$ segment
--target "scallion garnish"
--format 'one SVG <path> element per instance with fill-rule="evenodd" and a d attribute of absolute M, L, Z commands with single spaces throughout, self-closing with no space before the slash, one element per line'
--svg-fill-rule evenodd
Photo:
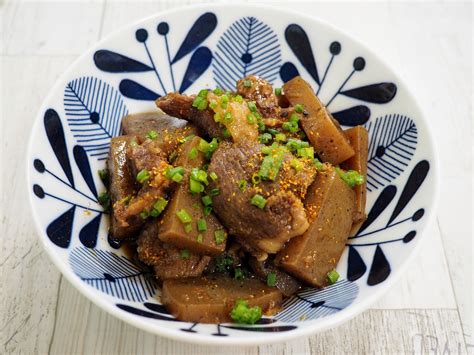
<path fill-rule="evenodd" d="M 192 218 L 189 214 L 185 209 L 182 209 L 178 211 L 177 210 L 176 214 L 178 218 L 179 218 L 182 223 L 188 223 L 192 222 Z"/>
<path fill-rule="evenodd" d="M 244 276 L 241 268 L 235 268 L 234 271 L 234 279 L 239 280 L 243 280 Z"/>
<path fill-rule="evenodd" d="M 339 278 L 339 273 L 334 269 L 327 273 L 327 279 L 329 284 L 333 284 L 336 283 Z"/>
<path fill-rule="evenodd" d="M 199 219 L 197 222 L 197 227 L 199 232 L 203 232 L 207 230 L 207 224 L 205 220 L 203 219 Z"/>
<path fill-rule="evenodd" d="M 149 216 L 150 215 L 148 211 L 146 210 L 144 210 L 139 213 L 141 214 L 139 214 L 142 219 L 147 219 Z"/>
<path fill-rule="evenodd" d="M 304 109 L 303 105 L 301 104 L 297 104 L 293 106 L 295 107 L 294 108 L 295 112 L 299 113 L 303 113 Z"/>
<path fill-rule="evenodd" d="M 227 237 L 227 233 L 223 230 L 217 230 L 214 232 L 214 236 L 216 243 L 217 244 L 221 244 L 225 242 Z"/>
<path fill-rule="evenodd" d="M 156 139 L 158 137 L 158 133 L 156 131 L 152 130 L 151 130 L 146 134 L 146 138 L 148 138 L 152 140 Z"/>
<path fill-rule="evenodd" d="M 295 169 L 296 172 L 300 172 L 303 167 L 303 163 L 299 160 L 297 159 L 294 159 L 290 161 L 290 166 Z"/>
<path fill-rule="evenodd" d="M 198 243 L 202 243 L 203 241 L 203 236 L 202 234 L 198 234 L 196 239 Z"/>
<path fill-rule="evenodd" d="M 181 249 L 180 255 L 182 259 L 188 259 L 190 258 L 190 254 L 189 250 L 185 249 L 183 249 L 182 251 Z"/>
<path fill-rule="evenodd" d="M 261 209 L 263 209 L 265 206 L 267 202 L 267 200 L 262 196 L 258 194 L 256 194 L 250 199 L 251 204 Z"/>
<path fill-rule="evenodd" d="M 204 187 L 200 182 L 190 178 L 189 183 L 189 189 L 191 193 L 199 193 L 203 192 L 205 188 Z"/>
<path fill-rule="evenodd" d="M 226 112 L 224 115 L 224 122 L 227 123 L 231 123 L 233 118 L 232 119 L 232 114 L 230 112 Z"/>
<path fill-rule="evenodd" d="M 276 273 L 273 273 L 271 272 L 267 274 L 267 285 L 271 287 L 275 287 L 276 283 Z"/>
<path fill-rule="evenodd" d="M 250 111 L 254 113 L 258 112 L 257 111 L 257 107 L 255 102 L 253 101 L 249 101 L 247 104 Z"/>
<path fill-rule="evenodd" d="M 212 173 L 209 173 L 209 175 L 213 181 L 216 181 L 218 179 L 218 175 L 214 172 L 210 172 Z"/>
<path fill-rule="evenodd" d="M 297 149 L 297 154 L 299 157 L 306 158 L 314 159 L 314 148 L 312 147 L 307 147 L 305 148 L 301 148 Z"/>
<path fill-rule="evenodd" d="M 251 88 L 252 86 L 252 81 L 250 80 L 244 80 L 243 85 L 243 86 L 247 88 Z"/>
<path fill-rule="evenodd" d="M 245 190 L 247 186 L 247 181 L 243 180 L 240 180 L 238 184 L 238 186 L 241 191 L 245 191 Z"/>
<path fill-rule="evenodd" d="M 210 215 L 212 211 L 212 207 L 210 206 L 206 206 L 204 209 L 204 214 L 205 216 L 209 216 Z"/>
<path fill-rule="evenodd" d="M 280 87 L 278 87 L 274 89 L 275 95 L 277 96 L 281 96 L 282 94 L 282 88 Z"/>
<path fill-rule="evenodd" d="M 364 176 L 354 170 L 350 170 L 345 172 L 339 168 L 336 167 L 336 171 L 341 178 L 352 188 L 356 186 L 356 185 L 360 185 L 364 183 Z"/>
<path fill-rule="evenodd" d="M 210 193 L 209 191 L 210 196 L 218 196 L 220 193 L 220 189 L 218 188 L 213 188 L 215 189 L 211 189 Z"/>
<path fill-rule="evenodd" d="M 201 200 L 204 205 L 204 206 L 208 206 L 212 205 L 212 198 L 209 196 L 207 195 L 205 195 L 201 197 Z"/>
<path fill-rule="evenodd" d="M 213 91 L 213 93 L 217 95 L 221 95 L 223 92 L 224 91 L 220 88 L 215 88 Z"/>
<path fill-rule="evenodd" d="M 265 144 L 269 143 L 270 140 L 272 140 L 272 135 L 268 133 L 263 133 L 262 135 L 258 136 L 258 139 L 260 143 Z"/>
<path fill-rule="evenodd" d="M 194 147 L 189 151 L 188 156 L 191 159 L 196 159 L 198 155 L 198 151 L 196 147 Z"/>
<path fill-rule="evenodd" d="M 148 180 L 151 176 L 150 172 L 146 169 L 143 169 L 137 174 L 136 179 L 138 182 L 142 184 Z"/>
<path fill-rule="evenodd" d="M 201 111 L 207 108 L 208 103 L 206 99 L 207 98 L 200 97 L 202 96 L 197 96 L 194 100 L 192 106 L 196 108 Z"/>
<path fill-rule="evenodd" d="M 252 307 L 251 309 L 248 305 L 248 302 L 242 299 L 238 299 L 235 304 L 230 314 L 232 319 L 237 323 L 246 324 L 255 324 L 262 316 L 262 309 L 258 306 Z"/>

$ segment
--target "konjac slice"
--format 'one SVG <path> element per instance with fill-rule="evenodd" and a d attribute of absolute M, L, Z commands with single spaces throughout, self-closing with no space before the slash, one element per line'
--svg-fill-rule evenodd
<path fill-rule="evenodd" d="M 120 136 L 118 137 L 113 137 L 110 142 L 109 158 L 107 163 L 109 174 L 109 190 L 112 206 L 112 211 L 110 232 L 115 239 L 122 239 L 134 237 L 143 223 L 143 220 L 137 216 L 129 221 L 127 225 L 120 223 L 119 218 L 115 212 L 120 204 L 126 204 L 136 193 L 135 177 L 133 175 L 129 166 L 127 156 L 127 151 L 131 142 L 136 138 L 132 136 Z"/>
<path fill-rule="evenodd" d="M 355 155 L 341 164 L 341 168 L 348 170 L 354 170 L 360 173 L 364 178 L 364 183 L 360 185 L 356 185 L 354 189 L 356 196 L 355 210 L 353 216 L 353 225 L 350 234 L 351 236 L 355 235 L 367 217 L 365 212 L 366 202 L 366 188 L 367 170 L 368 148 L 368 131 L 362 126 L 357 126 L 344 131 L 355 151 Z"/>
<path fill-rule="evenodd" d="M 192 194 L 190 191 L 190 173 L 192 168 L 201 168 L 205 163 L 205 158 L 203 153 L 198 150 L 201 138 L 195 137 L 190 141 L 184 143 L 175 164 L 184 168 L 185 171 L 183 179 L 175 191 L 170 200 L 160 223 L 160 231 L 159 236 L 162 241 L 173 245 L 180 248 L 186 248 L 196 253 L 211 255 L 217 255 L 224 251 L 226 244 L 224 227 L 212 213 L 206 214 L 200 193 Z M 180 213 L 182 215 L 186 213 L 191 217 L 191 221 L 184 223 L 180 217 Z M 207 178 L 211 181 L 211 176 Z"/>
<path fill-rule="evenodd" d="M 277 254 L 276 262 L 283 269 L 299 279 L 317 287 L 327 286 L 327 273 L 335 268 L 345 247 L 352 224 L 352 217 L 355 201 L 355 193 L 340 177 L 334 168 L 327 168 L 320 172 L 309 189 L 305 201 L 305 205 L 310 225 L 306 232 L 302 235 L 294 238 L 288 242 L 284 249 Z"/>
<path fill-rule="evenodd" d="M 158 222 L 155 220 L 150 220 L 143 228 L 138 239 L 138 246 L 137 250 L 139 259 L 146 264 L 152 266 L 155 272 L 156 277 L 161 280 L 200 276 L 210 261 L 210 257 L 195 254 L 186 249 L 179 249 L 162 242 L 158 237 Z"/>
<path fill-rule="evenodd" d="M 209 275 L 203 277 L 178 280 L 168 280 L 163 283 L 162 296 L 162 302 L 175 317 L 183 321 L 205 323 L 220 323 L 232 321 L 230 313 L 237 300 L 247 300 L 249 307 L 259 306 L 262 309 L 263 313 L 268 315 L 273 314 L 280 309 L 282 298 L 282 294 L 277 288 L 268 286 L 256 279 L 247 278 L 242 280 L 237 280 L 224 276 L 217 276 Z"/>
<path fill-rule="evenodd" d="M 352 157 L 355 153 L 349 141 L 340 127 L 339 123 L 335 120 L 327 109 L 322 104 L 314 93 L 313 89 L 308 83 L 298 76 L 289 81 L 284 84 L 283 89 L 286 97 L 293 106 L 301 105 L 307 114 L 302 116 L 301 124 L 309 140 L 322 161 L 331 163 L 336 165 Z"/>

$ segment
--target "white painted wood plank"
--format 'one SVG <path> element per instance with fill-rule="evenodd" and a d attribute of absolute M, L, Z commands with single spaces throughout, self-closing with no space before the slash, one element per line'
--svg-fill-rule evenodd
<path fill-rule="evenodd" d="M 0 327 L 1 353 L 22 351 L 27 353 L 48 351 L 49 341 L 54 327 L 55 309 L 58 291 L 59 272 L 52 264 L 40 245 L 30 214 L 28 203 L 28 193 L 24 173 L 27 142 L 36 112 L 48 89 L 54 82 L 58 76 L 73 59 L 72 57 L 54 58 L 39 57 L 19 58 L 2 57 L 2 97 L 1 114 L 4 125 L 1 131 L 2 163 L 1 223 L 1 262 L 0 313 L 1 323 Z"/>
<path fill-rule="evenodd" d="M 437 349 L 439 353 L 449 350 L 453 354 L 465 354 L 466 350 L 458 313 L 456 309 L 394 310 L 370 310 L 358 316 L 344 325 L 329 331 L 286 343 L 254 347 L 210 347 L 177 342 L 140 331 L 114 318 L 93 305 L 73 288 L 67 281 L 63 281 L 61 288 L 61 299 L 59 305 L 54 340 L 51 347 L 51 354 L 85 353 L 90 354 L 182 354 L 207 355 L 224 353 L 229 355 L 272 354 L 349 354 L 384 353 L 389 354 L 413 352 L 422 353 Z"/>
<path fill-rule="evenodd" d="M 5 6 L 3 20 L 3 39 L 4 43 L 1 54 L 12 55 L 65 55 L 72 54 L 79 55 L 98 40 L 100 30 L 100 26 L 104 5 L 101 1 L 48 2 L 40 1 L 8 1 Z"/>

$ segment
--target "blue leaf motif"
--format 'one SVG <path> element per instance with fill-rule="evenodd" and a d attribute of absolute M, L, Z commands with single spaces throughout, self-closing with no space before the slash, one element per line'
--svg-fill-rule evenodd
<path fill-rule="evenodd" d="M 153 91 L 134 81 L 129 79 L 125 79 L 120 82 L 119 87 L 120 92 L 126 97 L 138 100 L 144 100 L 153 101 L 160 97 L 160 95 Z"/>
<path fill-rule="evenodd" d="M 151 312 L 138 308 L 123 304 L 117 304 L 116 306 L 120 309 L 133 314 L 144 317 L 161 320 L 170 321 L 180 321 L 176 319 L 171 317 L 167 317 L 156 313 Z"/>
<path fill-rule="evenodd" d="M 186 37 L 180 47 L 171 63 L 174 64 L 192 51 L 196 48 L 213 32 L 217 25 L 217 16 L 213 13 L 207 12 L 200 16 L 196 21 L 188 32 Z"/>
<path fill-rule="evenodd" d="M 333 113 L 333 117 L 342 125 L 347 126 L 355 126 L 364 124 L 369 120 L 371 112 L 369 108 L 363 105 L 359 105 L 343 110 Z"/>
<path fill-rule="evenodd" d="M 143 302 L 154 295 L 156 287 L 156 283 L 152 274 L 147 270 L 136 264 L 127 258 L 105 250 L 77 247 L 70 253 L 69 262 L 75 274 L 81 278 L 84 282 L 97 289 L 105 293 L 124 300 L 139 302 Z"/>
<path fill-rule="evenodd" d="M 83 227 L 79 233 L 79 239 L 84 246 L 90 248 L 94 248 L 97 242 L 99 229 L 102 216 L 102 214 L 99 214 L 95 217 Z"/>
<path fill-rule="evenodd" d="M 94 62 L 99 69 L 108 72 L 114 73 L 135 72 L 143 72 L 152 71 L 153 68 L 134 59 L 130 58 L 118 53 L 107 50 L 99 50 L 94 53 Z"/>
<path fill-rule="evenodd" d="M 319 290 L 313 288 L 301 291 L 295 295 L 285 300 L 282 305 L 283 311 L 277 314 L 274 318 L 284 322 L 294 322 L 302 320 L 300 317 L 304 314 L 304 320 L 310 320 L 320 318 L 338 312 L 351 304 L 355 299 L 359 291 L 357 284 L 346 280 L 342 280 L 332 285 Z"/>
<path fill-rule="evenodd" d="M 64 94 L 64 106 L 67 118 L 68 124 L 76 140 L 90 156 L 93 156 L 100 160 L 105 160 L 108 153 L 110 138 L 119 134 L 121 121 L 122 117 L 128 114 L 128 111 L 119 92 L 118 92 L 108 84 L 94 77 L 83 77 L 70 81 L 66 86 Z"/>
<path fill-rule="evenodd" d="M 372 191 L 381 187 L 392 181 L 403 172 L 405 168 L 409 163 L 416 149 L 417 141 L 417 129 L 415 123 L 408 117 L 397 114 L 391 114 L 383 117 L 379 117 L 374 121 L 369 122 L 366 126 L 369 133 L 370 141 L 369 146 L 368 163 L 367 190 Z"/>
<path fill-rule="evenodd" d="M 74 181 L 67 149 L 63 126 L 60 118 L 57 112 L 53 109 L 48 109 L 44 115 L 44 125 L 47 137 L 53 151 L 65 174 L 72 187 L 74 187 Z"/>
<path fill-rule="evenodd" d="M 283 82 L 287 82 L 295 77 L 300 75 L 297 69 L 294 64 L 290 62 L 286 62 L 281 66 L 280 71 L 280 76 Z"/>
<path fill-rule="evenodd" d="M 230 90 L 235 88 L 236 81 L 250 74 L 258 75 L 266 79 L 271 82 L 275 80 L 280 68 L 281 58 L 281 52 L 278 38 L 274 31 L 267 25 L 254 17 L 244 17 L 233 23 L 222 36 L 218 42 L 213 63 L 213 67 L 214 79 L 219 87 Z"/>
<path fill-rule="evenodd" d="M 179 91 L 183 92 L 193 84 L 207 69 L 210 65 L 212 60 L 212 54 L 210 50 L 206 47 L 199 47 L 193 54 L 191 58 L 183 78 Z"/>
<path fill-rule="evenodd" d="M 391 269 L 390 264 L 385 255 L 380 245 L 377 245 L 373 259 L 367 282 L 368 286 L 374 286 L 386 280 L 391 273 Z"/>
<path fill-rule="evenodd" d="M 71 240 L 72 231 L 76 206 L 73 206 L 50 223 L 47 228 L 46 232 L 51 241 L 56 245 L 62 248 L 68 248 Z"/>
<path fill-rule="evenodd" d="M 353 98 L 361 100 L 372 103 L 382 104 L 390 102 L 396 95 L 397 87 L 394 83 L 379 83 L 361 87 L 339 92 L 341 94 Z"/>
<path fill-rule="evenodd" d="M 88 157 L 83 147 L 76 144 L 73 149 L 73 155 L 80 172 L 81 172 L 83 178 L 90 190 L 97 199 L 98 195 L 92 174 L 90 165 Z"/>

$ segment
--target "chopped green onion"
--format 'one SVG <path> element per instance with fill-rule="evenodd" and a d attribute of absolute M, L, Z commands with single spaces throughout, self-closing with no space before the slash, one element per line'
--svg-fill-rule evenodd
<path fill-rule="evenodd" d="M 216 243 L 217 244 L 221 244 L 225 242 L 227 237 L 227 233 L 223 230 L 217 230 L 214 232 L 214 236 Z"/>
<path fill-rule="evenodd" d="M 294 159 L 290 161 L 290 166 L 295 169 L 296 173 L 297 172 L 301 171 L 303 167 L 303 163 L 297 159 Z"/>
<path fill-rule="evenodd" d="M 316 157 L 313 161 L 313 163 L 315 166 L 317 170 L 322 170 L 324 166 L 324 164 L 320 162 Z"/>
<path fill-rule="evenodd" d="M 333 284 L 336 283 L 339 278 L 339 273 L 334 269 L 327 273 L 327 279 L 329 284 Z"/>
<path fill-rule="evenodd" d="M 195 180 L 195 181 L 205 183 L 203 184 L 208 185 L 207 174 L 205 171 L 198 168 L 194 168 L 191 170 L 190 179 Z"/>
<path fill-rule="evenodd" d="M 138 182 L 143 184 L 145 182 L 151 177 L 151 175 L 149 171 L 145 169 L 143 169 L 137 174 L 136 179 Z"/>
<path fill-rule="evenodd" d="M 236 300 L 236 302 L 230 314 L 232 319 L 237 323 L 246 324 L 255 324 L 262 316 L 262 309 L 258 306 L 253 307 L 249 309 L 248 302 L 242 299 Z"/>
<path fill-rule="evenodd" d="M 212 101 L 209 103 L 209 107 L 214 110 L 218 105 L 216 101 Z"/>
<path fill-rule="evenodd" d="M 210 215 L 212 211 L 212 207 L 210 206 L 206 206 L 204 209 L 204 214 L 205 216 L 209 216 Z"/>
<path fill-rule="evenodd" d="M 247 104 L 250 111 L 254 113 L 257 112 L 257 107 L 255 102 L 253 101 L 249 101 Z"/>
<path fill-rule="evenodd" d="M 209 194 L 214 197 L 214 196 L 218 196 L 220 193 L 220 189 L 218 188 L 214 188 L 213 190 L 212 188 Z"/>
<path fill-rule="evenodd" d="M 221 95 L 223 92 L 224 91 L 220 88 L 216 88 L 213 90 L 214 94 L 219 95 Z"/>
<path fill-rule="evenodd" d="M 232 122 L 232 118 L 233 119 L 231 114 L 230 112 L 226 112 L 224 115 L 224 120 L 227 124 L 228 123 Z"/>
<path fill-rule="evenodd" d="M 221 108 L 226 109 L 228 104 L 229 99 L 228 95 L 222 95 L 221 98 Z"/>
<path fill-rule="evenodd" d="M 202 139 L 201 139 L 198 145 L 198 150 L 204 153 L 207 153 L 209 150 L 210 149 L 209 144 L 206 140 Z"/>
<path fill-rule="evenodd" d="M 303 105 L 301 104 L 297 104 L 293 106 L 295 107 L 294 108 L 295 112 L 299 113 L 303 113 L 304 109 Z"/>
<path fill-rule="evenodd" d="M 231 136 L 231 135 L 230 131 L 226 128 L 224 128 L 223 131 L 223 136 L 226 138 L 230 138 Z"/>
<path fill-rule="evenodd" d="M 130 141 L 130 146 L 132 147 L 136 147 L 138 144 L 137 140 L 134 138 Z"/>
<path fill-rule="evenodd" d="M 183 167 L 179 166 L 178 167 L 170 168 L 166 170 L 165 175 L 166 178 L 170 179 L 176 174 L 184 175 L 185 171 L 185 170 Z"/>
<path fill-rule="evenodd" d="M 180 183 L 183 179 L 183 175 L 179 173 L 175 173 L 172 177 L 171 180 L 173 180 L 175 182 Z"/>
<path fill-rule="evenodd" d="M 191 134 L 187 136 L 184 138 L 184 141 L 187 142 L 191 140 L 195 137 L 195 134 Z"/>
<path fill-rule="evenodd" d="M 286 139 L 286 135 L 282 133 L 279 133 L 275 135 L 275 140 L 278 141 L 285 141 Z"/>
<path fill-rule="evenodd" d="M 247 88 L 251 88 L 252 86 L 252 81 L 250 80 L 244 80 L 243 85 L 243 86 Z"/>
<path fill-rule="evenodd" d="M 258 138 L 259 142 L 265 144 L 270 143 L 268 142 L 272 139 L 272 135 L 268 133 L 263 133 L 262 135 L 258 136 Z"/>
<path fill-rule="evenodd" d="M 125 204 L 123 205 L 128 206 L 132 198 L 132 197 L 133 196 L 129 195 L 127 196 L 120 201 L 120 203 Z M 100 196 L 99 197 L 100 199 Z"/>
<path fill-rule="evenodd" d="M 206 99 L 200 96 L 197 96 L 194 100 L 192 106 L 196 108 L 201 111 L 202 111 L 207 108 L 208 103 Z"/>
<path fill-rule="evenodd" d="M 169 202 L 165 199 L 161 197 L 154 203 L 152 212 L 155 211 L 156 211 L 155 213 L 161 214 L 166 207 L 168 203 Z"/>
<path fill-rule="evenodd" d="M 234 279 L 239 280 L 243 280 L 244 278 L 244 276 L 241 268 L 235 268 L 234 271 Z"/>
<path fill-rule="evenodd" d="M 280 169 L 286 152 L 282 149 L 275 149 L 275 151 L 270 155 L 265 156 L 260 167 L 258 174 L 262 180 L 270 180 L 274 181 L 276 178 Z"/>
<path fill-rule="evenodd" d="M 309 147 L 309 143 L 305 141 L 297 140 L 299 139 L 290 138 L 287 143 L 286 146 L 290 151 L 294 152 L 301 148 L 305 148 Z"/>
<path fill-rule="evenodd" d="M 237 102 L 238 103 L 242 103 L 243 101 L 243 97 L 240 95 L 236 95 L 233 97 L 233 101 Z"/>
<path fill-rule="evenodd" d="M 111 200 L 110 196 L 107 192 L 103 192 L 98 196 L 98 200 L 99 204 L 103 207 L 104 212 L 108 213 L 109 211 L 110 213 L 111 205 Z"/>
<path fill-rule="evenodd" d="M 192 230 L 192 225 L 190 223 L 186 223 L 185 225 L 184 223 L 184 229 L 186 233 L 190 233 Z"/>
<path fill-rule="evenodd" d="M 181 258 L 184 259 L 188 259 L 190 258 L 190 254 L 189 250 L 185 249 L 183 249 L 180 254 Z"/>
<path fill-rule="evenodd" d="M 191 193 L 199 193 L 203 192 L 205 188 L 204 187 L 201 183 L 191 178 L 190 177 L 189 184 L 189 189 Z"/>
<path fill-rule="evenodd" d="M 203 241 L 203 236 L 202 234 L 198 234 L 196 239 L 198 243 L 202 243 Z"/>
<path fill-rule="evenodd" d="M 312 147 L 307 147 L 305 148 L 299 148 L 297 151 L 298 156 L 303 158 L 307 158 L 314 159 L 314 148 Z"/>
<path fill-rule="evenodd" d="M 240 180 L 238 185 L 240 190 L 242 191 L 246 191 L 245 190 L 247 186 L 247 181 L 243 180 Z"/>
<path fill-rule="evenodd" d="M 267 155 L 271 153 L 272 152 L 272 148 L 268 146 L 263 146 L 261 150 L 262 154 Z"/>
<path fill-rule="evenodd" d="M 209 175 L 213 181 L 216 181 L 218 179 L 218 175 L 214 172 L 211 172 Z"/>
<path fill-rule="evenodd" d="M 279 133 L 281 133 L 277 130 L 272 128 L 267 128 L 267 132 L 273 135 L 274 136 Z"/>
<path fill-rule="evenodd" d="M 188 156 L 191 159 L 196 159 L 198 155 L 198 151 L 196 147 L 194 147 L 189 151 Z"/>
<path fill-rule="evenodd" d="M 147 219 L 149 216 L 150 215 L 148 211 L 146 210 L 144 210 L 139 213 L 141 214 L 139 214 L 142 219 Z"/>
<path fill-rule="evenodd" d="M 300 119 L 300 118 L 297 114 L 293 113 L 290 117 L 290 121 L 289 119 L 290 122 L 298 123 Z"/>
<path fill-rule="evenodd" d="M 205 220 L 203 219 L 199 219 L 197 222 L 197 227 L 199 232 L 203 232 L 207 230 L 207 224 Z"/>
<path fill-rule="evenodd" d="M 267 274 L 267 285 L 271 287 L 275 287 L 276 283 L 276 273 L 273 273 L 271 272 Z"/>
<path fill-rule="evenodd" d="M 206 98 L 208 94 L 209 91 L 207 89 L 203 89 L 199 91 L 198 96 L 204 98 Z"/>
<path fill-rule="evenodd" d="M 275 95 L 277 96 L 281 96 L 282 94 L 282 88 L 280 87 L 278 87 L 274 89 Z"/>
<path fill-rule="evenodd" d="M 339 168 L 335 168 L 340 177 L 352 188 L 356 186 L 356 185 L 360 185 L 364 183 L 364 176 L 354 170 L 350 170 L 345 172 Z"/>
<path fill-rule="evenodd" d="M 146 138 L 148 138 L 152 140 L 156 139 L 158 137 L 158 133 L 156 131 L 152 130 L 151 130 L 146 134 Z"/>
<path fill-rule="evenodd" d="M 267 200 L 262 196 L 258 194 L 256 194 L 250 199 L 251 204 L 261 209 L 263 209 L 265 206 L 267 202 Z"/>
<path fill-rule="evenodd" d="M 252 183 L 255 185 L 259 184 L 261 182 L 261 178 L 258 173 L 254 173 L 252 176 Z"/>
<path fill-rule="evenodd" d="M 182 223 L 189 223 L 192 221 L 192 217 L 189 214 L 185 209 L 180 209 L 182 210 L 177 211 L 176 214 Z"/>
<path fill-rule="evenodd" d="M 247 117 L 247 122 L 250 124 L 254 124 L 256 120 L 255 116 L 252 114 L 248 114 Z"/>
<path fill-rule="evenodd" d="M 107 186 L 109 181 L 109 174 L 108 169 L 100 169 L 102 170 L 98 170 L 98 174 L 102 182 Z"/>
<path fill-rule="evenodd" d="M 220 113 L 215 113 L 213 117 L 215 122 L 216 122 L 216 123 L 221 121 L 221 117 Z"/>
<path fill-rule="evenodd" d="M 204 205 L 204 206 L 208 206 L 212 205 L 212 200 L 210 196 L 206 195 L 202 196 L 201 200 Z"/>
<path fill-rule="evenodd" d="M 258 117 L 257 120 L 258 128 L 260 132 L 264 132 L 266 130 L 266 126 L 265 125 L 261 119 L 259 121 Z"/>

